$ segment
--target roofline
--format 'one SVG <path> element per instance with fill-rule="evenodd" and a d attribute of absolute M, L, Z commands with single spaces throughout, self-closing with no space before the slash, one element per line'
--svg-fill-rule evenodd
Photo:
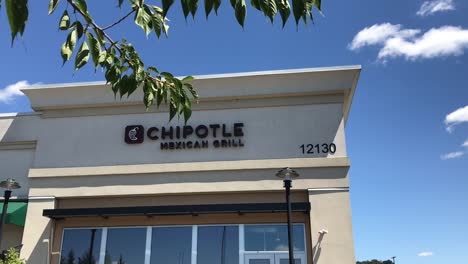
<path fill-rule="evenodd" d="M 196 75 L 193 77 L 197 80 L 217 79 L 226 78 L 230 78 L 249 77 L 256 76 L 279 75 L 286 74 L 303 73 L 326 72 L 332 71 L 361 70 L 363 66 L 359 65 L 351 65 L 347 66 L 341 66 L 323 67 L 303 68 L 293 69 L 279 70 L 257 71 L 248 72 L 228 73 L 218 74 Z M 32 90 L 50 88 L 65 88 L 69 87 L 90 86 L 99 86 L 106 85 L 106 81 L 94 81 L 90 82 L 81 82 L 63 83 L 43 84 L 33 85 L 27 88 L 21 89 L 22 90 Z"/>
<path fill-rule="evenodd" d="M 33 112 L 20 112 L 4 113 L 0 113 L 0 119 L 9 119 L 17 117 L 26 116 L 36 116 L 41 114 L 41 112 L 31 111 Z"/>

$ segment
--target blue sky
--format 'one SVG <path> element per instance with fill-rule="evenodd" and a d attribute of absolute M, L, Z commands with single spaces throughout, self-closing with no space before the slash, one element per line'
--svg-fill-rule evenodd
<path fill-rule="evenodd" d="M 128 21 L 111 34 L 117 38 L 123 34 L 132 41 L 146 62 L 177 75 L 190 75 L 357 64 L 361 64 L 363 69 L 347 127 L 348 152 L 352 162 L 350 174 L 355 246 L 357 259 L 386 259 L 395 255 L 398 263 L 425 264 L 468 263 L 468 147 L 461 146 L 468 140 L 468 34 L 468 2 L 461 0 L 439 0 L 428 3 L 418 0 L 385 0 L 337 1 L 323 0 L 323 18 L 316 13 L 316 24 L 297 28 L 291 19 L 283 31 L 278 16 L 273 27 L 265 17 L 249 7 L 244 31 L 237 23 L 228 1 L 224 1 L 218 17 L 213 16 L 206 22 L 202 9 L 194 20 L 184 21 L 178 2 L 171 10 L 169 38 L 155 39 L 154 35 L 147 40 L 143 33 Z M 66 36 L 56 29 L 61 8 L 52 16 L 47 16 L 47 1 L 30 1 L 30 20 L 24 36 L 11 49 L 5 11 L 0 12 L 0 113 L 30 111 L 27 99 L 16 92 L 18 87 L 25 84 L 74 82 L 103 80 L 102 74 L 89 67 L 74 73 L 71 63 L 61 67 L 60 46 Z M 117 9 L 94 16 L 104 26 L 124 13 Z M 99 4 L 90 4 L 90 11 L 114 7 L 117 1 L 99 1 Z"/>

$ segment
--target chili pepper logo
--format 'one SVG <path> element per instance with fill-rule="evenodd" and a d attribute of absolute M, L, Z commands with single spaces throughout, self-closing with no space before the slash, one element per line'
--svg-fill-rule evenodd
<path fill-rule="evenodd" d="M 125 142 L 128 144 L 138 144 L 143 142 L 144 140 L 144 130 L 143 126 L 139 125 L 130 125 L 132 126 L 127 126 L 125 129 Z"/>

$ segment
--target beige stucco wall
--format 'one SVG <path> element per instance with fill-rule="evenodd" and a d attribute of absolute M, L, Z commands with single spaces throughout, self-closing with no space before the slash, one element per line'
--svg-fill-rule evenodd
<path fill-rule="evenodd" d="M 12 178 L 16 180 L 21 186 L 21 188 L 13 190 L 12 196 L 17 197 L 23 197 L 23 198 L 28 196 L 29 186 L 28 171 L 31 166 L 33 162 L 34 154 L 34 149 L 5 149 L 6 147 L 3 145 L 4 148 L 2 150 L 2 144 L 0 144 L 0 167 L 1 173 L 0 177 L 8 178 Z M 18 146 L 9 146 L 9 148 L 14 148 Z M 0 178 L 0 181 L 5 179 Z"/>
<path fill-rule="evenodd" d="M 351 212 L 349 198 L 349 192 L 345 190 L 315 191 L 310 189 L 309 194 L 309 199 L 311 204 L 310 223 L 313 248 L 313 254 L 314 264 L 355 264 L 355 260 L 351 218 Z M 320 235 L 319 230 L 328 230 L 327 234 Z"/>
<path fill-rule="evenodd" d="M 24 231 L 22 240 L 23 244 L 23 247 L 21 251 L 21 258 L 26 259 L 28 264 L 40 264 L 49 263 L 49 259 L 50 245 L 52 233 L 52 224 L 50 219 L 42 216 L 43 210 L 46 209 L 51 209 L 55 208 L 55 199 L 35 199 L 29 201 Z"/>

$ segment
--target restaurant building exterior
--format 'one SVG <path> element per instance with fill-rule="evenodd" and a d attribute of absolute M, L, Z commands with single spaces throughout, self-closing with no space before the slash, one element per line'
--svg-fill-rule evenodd
<path fill-rule="evenodd" d="M 193 115 L 187 123 L 176 118 L 169 123 L 166 108 L 145 110 L 138 92 L 128 98 L 115 98 L 109 86 L 102 82 L 43 85 L 22 90 L 30 101 L 33 112 L 0 116 L 0 178 L 15 178 L 23 188 L 13 191 L 4 231 L 2 248 L 21 246 L 21 256 L 30 264 L 83 264 L 281 264 L 288 263 L 288 252 L 285 195 L 282 181 L 274 175 L 282 168 L 291 167 L 301 175 L 292 182 L 292 212 L 295 261 L 299 264 L 355 264 L 349 195 L 348 173 L 350 165 L 345 142 L 345 129 L 361 66 L 336 67 L 198 76 L 193 82 L 200 95 L 200 103 L 193 105 Z"/>

